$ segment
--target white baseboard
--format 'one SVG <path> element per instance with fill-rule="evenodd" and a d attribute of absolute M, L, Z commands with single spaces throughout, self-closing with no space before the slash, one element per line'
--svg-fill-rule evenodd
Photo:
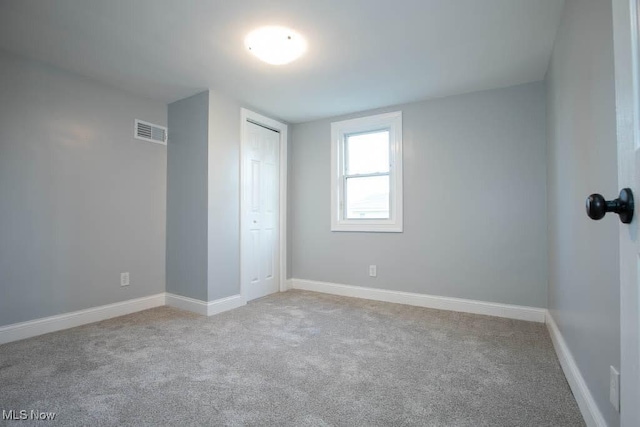
<path fill-rule="evenodd" d="M 77 311 L 4 326 L 0 328 L 0 344 L 11 342 L 65 329 L 83 325 L 108 319 L 156 307 L 165 305 L 165 294 L 161 293 L 154 295 L 125 301 Z"/>
<path fill-rule="evenodd" d="M 292 289 L 293 289 L 293 279 L 285 279 L 283 284 L 284 288 L 283 287 L 282 291 L 286 291 Z"/>
<path fill-rule="evenodd" d="M 213 315 L 237 308 L 246 304 L 243 298 L 238 295 L 207 302 L 168 293 L 161 293 L 154 295 L 125 301 L 34 320 L 0 327 L 0 344 L 7 343 L 44 334 L 100 321 L 156 307 L 167 305 L 201 314 L 207 316 Z"/>
<path fill-rule="evenodd" d="M 206 316 L 210 316 L 237 308 L 246 304 L 246 302 L 240 294 L 208 302 L 169 293 L 166 293 L 166 305 L 177 308 L 189 311 Z"/>
<path fill-rule="evenodd" d="M 208 309 L 207 302 L 170 293 L 166 293 L 166 305 L 172 307 L 202 315 L 207 316 L 208 314 Z"/>
<path fill-rule="evenodd" d="M 546 324 L 561 366 L 575 398 L 587 426 L 592 427 L 607 427 L 607 424 L 594 399 L 574 359 L 572 354 L 551 314 L 547 310 L 546 317 Z"/>
<path fill-rule="evenodd" d="M 546 309 L 481 301 L 414 293 L 378 289 L 323 282 L 299 279 L 292 280 L 292 288 L 345 296 L 424 307 L 445 310 L 493 316 L 544 323 Z"/>
<path fill-rule="evenodd" d="M 231 310 L 238 308 L 247 304 L 245 300 L 240 294 L 228 297 L 223 298 L 213 301 L 207 303 L 208 308 L 207 315 L 210 316 Z"/>

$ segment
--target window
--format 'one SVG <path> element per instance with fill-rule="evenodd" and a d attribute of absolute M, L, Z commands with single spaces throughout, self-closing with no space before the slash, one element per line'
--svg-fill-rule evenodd
<path fill-rule="evenodd" d="M 401 111 L 378 115 L 332 123 L 332 186 L 331 190 L 332 204 L 331 231 L 402 232 L 402 116 Z"/>

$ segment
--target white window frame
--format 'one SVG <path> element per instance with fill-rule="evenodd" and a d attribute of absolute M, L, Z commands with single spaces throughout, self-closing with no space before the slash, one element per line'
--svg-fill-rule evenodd
<path fill-rule="evenodd" d="M 402 111 L 387 113 L 331 123 L 331 231 L 382 232 L 403 232 L 403 194 L 402 149 Z M 390 218 L 386 219 L 350 219 L 346 218 L 344 206 L 345 188 L 345 142 L 348 135 L 388 130 L 390 141 L 390 205 Z"/>

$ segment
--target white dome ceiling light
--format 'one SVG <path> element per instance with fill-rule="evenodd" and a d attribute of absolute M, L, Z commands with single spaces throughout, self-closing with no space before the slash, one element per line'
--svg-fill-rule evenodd
<path fill-rule="evenodd" d="M 307 44 L 303 37 L 298 33 L 286 27 L 274 26 L 265 26 L 257 29 L 248 34 L 245 39 L 245 46 L 250 52 L 263 61 L 273 65 L 281 65 L 289 63 L 300 57 L 307 50 Z"/>

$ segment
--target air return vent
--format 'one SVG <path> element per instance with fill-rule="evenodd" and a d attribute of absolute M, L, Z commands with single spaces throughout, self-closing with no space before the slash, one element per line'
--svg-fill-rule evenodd
<path fill-rule="evenodd" d="M 165 127 L 146 122 L 136 119 L 135 122 L 134 137 L 141 140 L 158 143 L 166 145 L 167 141 L 167 128 Z"/>

